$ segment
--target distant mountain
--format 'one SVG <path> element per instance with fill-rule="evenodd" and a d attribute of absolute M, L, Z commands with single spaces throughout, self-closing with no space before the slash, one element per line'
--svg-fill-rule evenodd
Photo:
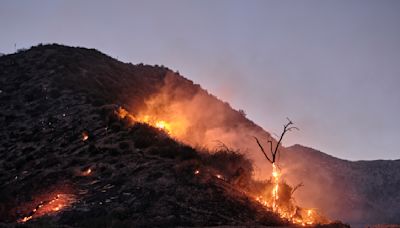
<path fill-rule="evenodd" d="M 339 159 L 323 153 L 314 149 L 299 145 L 295 145 L 286 149 L 283 159 L 284 164 L 291 167 L 290 171 L 287 175 L 289 180 L 303 180 L 305 187 L 297 193 L 303 203 L 317 205 L 332 217 L 341 219 L 352 224 L 382 224 L 387 223 L 396 224 L 400 224 L 400 160 L 355 161 L 355 162 Z"/>
<path fill-rule="evenodd" d="M 282 225 L 286 223 L 227 182 L 211 175 L 212 171 L 202 172 L 200 177 L 193 174 L 197 168 L 212 170 L 198 148 L 204 147 L 213 148 L 223 142 L 228 147 L 238 149 L 254 162 L 254 177 L 266 179 L 270 177 L 271 169 L 256 144 L 253 136 L 257 136 L 264 145 L 271 135 L 246 117 L 199 86 L 166 67 L 122 63 L 93 49 L 67 47 L 60 45 L 39 45 L 28 50 L 0 57 L 0 170 L 0 222 L 11 222 L 26 217 L 42 202 L 48 202 L 47 193 L 67 195 L 64 204 L 73 201 L 73 207 L 62 211 L 49 220 L 39 219 L 35 221 L 73 226 L 130 226 L 135 225 L 162 226 L 181 225 L 185 226 L 228 225 Z M 332 219 L 337 219 L 354 224 L 377 223 L 398 223 L 399 200 L 399 161 L 384 161 L 352 162 L 341 160 L 312 149 L 296 145 L 288 148 L 283 148 L 279 163 L 286 181 L 293 185 L 303 181 L 304 186 L 294 194 L 299 205 L 317 209 Z M 170 134 L 178 143 L 156 129 L 144 126 L 130 127 L 122 120 L 115 119 L 115 111 L 121 106 L 135 116 L 157 116 L 172 125 Z"/>

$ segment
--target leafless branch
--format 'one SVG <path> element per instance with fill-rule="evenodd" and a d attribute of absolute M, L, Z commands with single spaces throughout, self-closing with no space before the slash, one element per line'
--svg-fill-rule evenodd
<path fill-rule="evenodd" d="M 270 151 L 274 150 L 272 149 L 273 147 L 273 143 L 271 139 L 269 139 L 268 142 L 270 145 Z"/>
<path fill-rule="evenodd" d="M 215 141 L 217 144 L 216 148 L 222 149 L 222 150 L 226 151 L 230 151 L 229 147 L 224 143 L 223 142 L 219 140 L 215 140 Z"/>
<path fill-rule="evenodd" d="M 265 156 L 269 162 L 274 163 L 272 161 L 267 155 L 264 149 L 259 141 L 257 137 L 253 136 L 255 139 L 258 145 L 262 152 Z"/>
<path fill-rule="evenodd" d="M 293 188 L 291 192 L 291 195 L 293 195 L 298 188 L 299 190 L 299 188 L 304 186 L 302 182 L 300 183 Z"/>

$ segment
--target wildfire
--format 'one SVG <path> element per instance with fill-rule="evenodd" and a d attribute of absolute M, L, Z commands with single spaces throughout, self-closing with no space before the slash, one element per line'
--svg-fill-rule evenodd
<path fill-rule="evenodd" d="M 164 131 L 170 135 L 176 137 L 183 135 L 186 130 L 184 118 L 179 118 L 161 115 L 154 114 L 149 111 L 144 113 L 140 113 L 135 116 L 131 114 L 126 110 L 121 107 L 119 107 L 115 113 L 122 119 L 127 118 L 132 122 L 136 122 L 145 123 L 149 125 Z"/>
<path fill-rule="evenodd" d="M 272 163 L 272 190 L 270 194 L 266 193 L 266 194 L 254 197 L 256 200 L 264 206 L 271 209 L 280 215 L 280 217 L 284 218 L 295 224 L 302 225 L 302 226 L 311 225 L 318 223 L 327 223 L 328 221 L 327 219 L 319 215 L 315 210 L 311 209 L 303 209 L 295 205 L 291 202 L 284 203 L 279 197 L 280 193 L 280 187 L 281 179 L 280 181 L 281 174 L 278 168 L 275 163 Z"/>
<path fill-rule="evenodd" d="M 277 204 L 279 197 L 279 179 L 280 175 L 278 170 L 275 164 L 275 163 L 272 164 L 273 170 L 272 169 L 273 182 L 272 199 L 272 207 L 273 211 L 277 211 Z"/>
<path fill-rule="evenodd" d="M 193 129 L 193 123 L 189 122 L 190 117 L 187 116 L 187 113 L 179 111 L 183 109 L 177 108 L 173 105 L 167 106 L 163 103 L 163 95 L 146 101 L 147 108 L 146 109 L 134 114 L 129 112 L 121 107 L 116 110 L 116 114 L 122 119 L 128 120 L 132 123 L 144 123 L 164 131 L 174 138 L 186 143 L 190 144 L 192 139 L 188 139 L 189 131 Z M 249 193 L 250 195 L 255 196 L 255 199 L 265 207 L 276 213 L 281 217 L 297 225 L 311 225 L 319 223 L 327 223 L 326 219 L 318 214 L 314 209 L 303 209 L 295 205 L 291 196 L 287 196 L 287 189 L 281 180 L 281 173 L 277 165 L 271 161 L 272 165 L 272 175 L 271 184 L 273 185 L 260 195 Z M 226 181 L 225 177 L 217 173 L 212 175 L 216 178 Z M 193 175 L 199 175 L 201 171 L 195 170 Z M 285 130 L 292 122 L 285 127 Z M 294 128 L 292 126 L 289 130 Z"/>
<path fill-rule="evenodd" d="M 165 130 L 167 132 L 171 132 L 172 129 L 171 128 L 170 124 L 162 120 L 161 121 L 157 121 L 155 122 L 155 126 L 160 129 Z"/>
<path fill-rule="evenodd" d="M 70 206 L 74 201 L 75 203 L 75 199 L 74 195 L 68 194 L 56 194 L 54 197 L 48 200 L 41 201 L 25 216 L 17 221 L 17 222 L 22 223 L 26 222 L 34 218 L 40 217 L 44 215 L 48 215 L 56 213 L 61 210 L 65 208 Z"/>

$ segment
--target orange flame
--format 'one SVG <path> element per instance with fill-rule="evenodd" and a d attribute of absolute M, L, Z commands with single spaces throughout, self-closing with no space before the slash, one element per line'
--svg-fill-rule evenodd
<path fill-rule="evenodd" d="M 272 190 L 270 199 L 266 199 L 262 196 L 256 196 L 255 199 L 264 206 L 271 209 L 280 215 L 280 217 L 284 218 L 295 224 L 302 225 L 302 226 L 311 225 L 318 223 L 325 223 L 329 222 L 327 219 L 319 215 L 315 210 L 311 209 L 302 209 L 294 205 L 282 206 L 279 200 L 279 187 L 280 179 L 281 175 L 277 166 L 273 162 L 272 167 Z M 268 196 L 268 194 L 265 195 Z"/>
<path fill-rule="evenodd" d="M 274 184 L 272 192 L 272 207 L 273 211 L 277 211 L 277 202 L 279 198 L 279 179 L 280 175 L 278 170 L 274 162 L 272 165 L 273 169 L 272 173 L 273 179 L 273 184 Z"/>
<path fill-rule="evenodd" d="M 156 127 L 160 129 L 164 130 L 169 133 L 172 130 L 170 124 L 162 120 L 158 121 L 156 121 L 155 124 Z"/>
<path fill-rule="evenodd" d="M 162 117 L 159 117 L 155 114 L 150 111 L 145 113 L 139 113 L 138 115 L 134 116 L 131 114 L 126 110 L 121 107 L 119 107 L 116 112 L 117 115 L 122 119 L 126 118 L 133 123 L 136 122 L 145 123 L 149 125 L 164 131 L 173 137 L 180 138 L 180 136 L 186 132 L 186 125 L 184 120 L 177 118 L 171 119 L 171 117 L 167 117 L 166 115 L 164 120 Z"/>
<path fill-rule="evenodd" d="M 56 194 L 55 197 L 54 197 L 49 200 L 41 201 L 36 205 L 34 209 L 32 209 L 26 216 L 16 221 L 19 223 L 23 223 L 35 218 L 40 217 L 46 215 L 50 215 L 58 212 L 59 211 L 68 207 L 73 203 L 75 202 L 75 196 L 70 194 Z"/>

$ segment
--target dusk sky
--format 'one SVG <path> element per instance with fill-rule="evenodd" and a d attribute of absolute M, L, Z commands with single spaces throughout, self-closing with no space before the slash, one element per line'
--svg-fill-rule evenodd
<path fill-rule="evenodd" d="M 340 158 L 354 160 L 389 159 L 400 159 L 400 1 L 379 0 L 373 1 L 362 0 L 358 1 L 341 0 L 331 1 L 203 1 L 73 1 L 30 1 L 0 0 L 0 53 L 13 53 L 16 48 L 28 48 L 39 43 L 59 43 L 67 45 L 95 48 L 124 62 L 164 65 L 181 73 L 221 99 L 230 103 L 233 108 L 245 110 L 249 118 L 270 132 L 279 134 L 288 116 L 302 130 L 289 134 L 283 145 L 300 144 L 309 146 Z"/>

